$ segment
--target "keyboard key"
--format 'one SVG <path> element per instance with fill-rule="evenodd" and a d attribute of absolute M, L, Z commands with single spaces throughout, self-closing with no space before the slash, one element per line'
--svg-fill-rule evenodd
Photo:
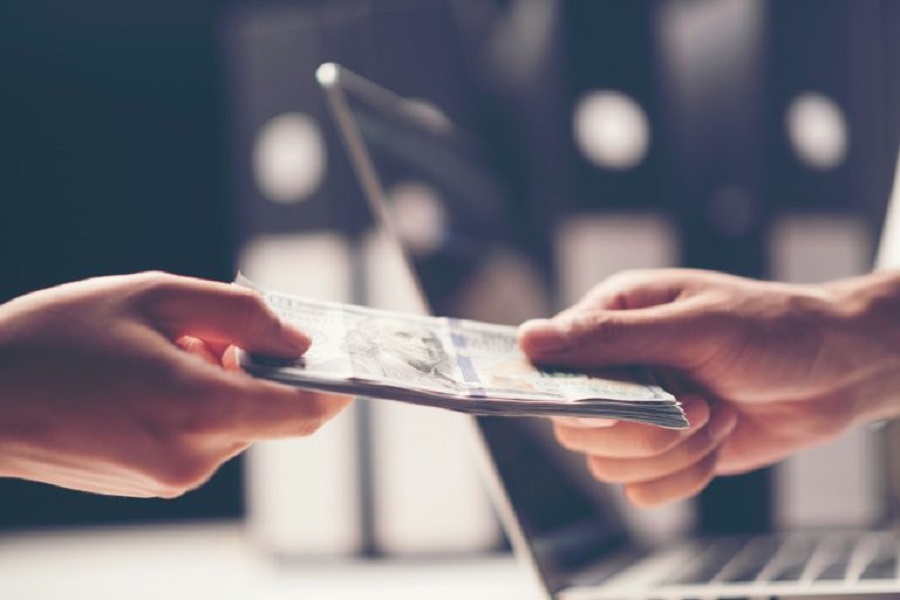
<path fill-rule="evenodd" d="M 850 565 L 851 557 L 858 543 L 858 539 L 842 536 L 837 538 L 833 538 L 827 542 L 828 546 L 828 550 L 824 556 L 825 560 L 814 581 L 842 581 L 846 578 L 848 566 Z"/>
<path fill-rule="evenodd" d="M 729 565 L 721 577 L 717 577 L 716 581 L 738 583 L 753 582 L 774 557 L 783 541 L 776 537 L 755 538 L 751 543 L 744 547 L 743 551 L 735 558 L 733 564 Z"/>
<path fill-rule="evenodd" d="M 897 555 L 898 549 L 896 539 L 892 536 L 879 536 L 876 542 L 876 550 L 869 562 L 863 569 L 859 576 L 860 580 L 894 580 L 897 576 Z"/>
<path fill-rule="evenodd" d="M 860 575 L 860 580 L 895 580 L 897 577 L 897 561 L 896 556 L 892 557 L 884 557 L 874 561 L 869 564 Z"/>
<path fill-rule="evenodd" d="M 732 560 L 741 549 L 746 541 L 744 538 L 724 538 L 713 543 L 704 551 L 700 555 L 698 559 L 688 564 L 683 571 L 671 577 L 664 583 L 678 585 L 687 585 L 707 583 L 717 576 L 726 564 Z"/>
<path fill-rule="evenodd" d="M 816 540 L 812 538 L 792 538 L 784 545 L 775 559 L 774 565 L 770 565 L 770 571 L 766 579 L 775 582 L 794 582 L 799 581 L 804 572 L 816 546 Z"/>
<path fill-rule="evenodd" d="M 847 567 L 849 563 L 845 560 L 833 562 L 826 566 L 815 579 L 817 581 L 843 581 L 846 577 Z"/>

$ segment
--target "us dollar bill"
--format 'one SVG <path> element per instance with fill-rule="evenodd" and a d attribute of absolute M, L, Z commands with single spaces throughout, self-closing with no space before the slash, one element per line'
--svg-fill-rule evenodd
<path fill-rule="evenodd" d="M 531 363 L 517 344 L 517 328 L 468 320 L 397 313 L 362 306 L 321 301 L 263 290 L 240 275 L 235 284 L 256 288 L 279 317 L 309 333 L 314 343 L 300 359 L 284 359 L 239 352 L 240 365 L 252 375 L 305 388 L 432 406 L 478 415 L 515 416 L 569 416 L 610 418 L 644 422 L 665 427 L 682 428 L 689 425 L 676 398 L 651 380 L 648 371 L 638 368 L 609 369 L 586 372 L 544 368 Z"/>

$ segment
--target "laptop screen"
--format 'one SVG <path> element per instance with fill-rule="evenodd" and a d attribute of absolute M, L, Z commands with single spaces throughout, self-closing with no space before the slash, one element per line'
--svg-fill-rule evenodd
<path fill-rule="evenodd" d="M 423 102 L 404 99 L 341 67 L 338 87 L 328 91 L 331 106 L 337 100 L 348 114 L 335 114 L 342 134 L 348 124 L 358 135 L 363 147 L 348 149 L 354 171 L 360 176 L 363 190 L 379 225 L 397 239 L 418 280 L 427 303 L 435 314 L 460 317 L 462 297 L 489 260 L 514 244 L 508 223 L 510 204 L 505 190 L 491 171 L 489 157 L 472 138 L 454 126 L 437 108 Z M 328 78 L 332 65 L 325 65 L 319 71 L 320 77 Z M 353 121 L 349 124 L 339 122 L 344 115 Z M 361 168 L 371 170 L 363 175 Z"/>
<path fill-rule="evenodd" d="M 488 258 L 518 245 L 509 226 L 511 211 L 516 210 L 501 179 L 495 173 L 482 146 L 436 110 L 406 100 L 337 65 L 324 65 L 317 73 L 365 195 L 380 226 L 398 241 L 418 282 L 427 305 L 436 314 L 464 318 L 482 318 L 469 312 L 465 296 Z M 548 434 L 549 422 L 534 419 L 478 417 L 477 426 L 506 499 L 512 521 L 504 523 L 523 538 L 545 585 L 551 590 L 560 586 L 564 574 L 625 543 L 626 533 L 609 500 L 598 494 L 595 481 L 589 493 L 580 476 L 561 460 L 561 452 Z M 440 227 L 430 233 L 433 239 L 417 240 L 415 227 L 404 231 L 406 219 L 423 228 L 421 209 L 393 191 L 403 186 L 419 186 L 441 219 Z"/>
<path fill-rule="evenodd" d="M 889 199 L 876 259 L 876 268 L 900 268 L 900 150 L 898 150 L 892 191 Z"/>

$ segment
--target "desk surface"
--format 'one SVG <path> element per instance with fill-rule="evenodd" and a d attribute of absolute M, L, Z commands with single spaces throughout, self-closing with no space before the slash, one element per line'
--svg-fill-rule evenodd
<path fill-rule="evenodd" d="M 393 560 L 369 561 L 309 560 L 277 565 L 249 543 L 238 524 L 169 526 L 57 532 L 41 532 L 0 536 L 0 597 L 19 600 L 64 598 L 68 600 L 115 598 L 165 600 L 179 599 L 228 600 L 247 599 L 408 600 L 538 600 L 539 596 L 530 583 L 527 573 L 509 557 L 405 561 Z"/>

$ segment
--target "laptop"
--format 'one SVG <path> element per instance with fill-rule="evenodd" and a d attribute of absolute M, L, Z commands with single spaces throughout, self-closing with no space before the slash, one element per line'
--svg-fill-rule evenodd
<path fill-rule="evenodd" d="M 523 418 L 472 417 L 472 428 L 491 497 L 517 558 L 528 567 L 542 596 L 550 600 L 682 600 L 704 598 L 900 598 L 898 570 L 898 535 L 890 531 L 817 531 L 687 539 L 660 546 L 644 545 L 631 531 L 610 489 L 591 478 L 580 460 L 577 465 L 549 436 L 545 421 Z M 514 209 L 485 152 L 473 138 L 435 109 L 416 104 L 339 65 L 328 63 L 318 68 L 317 77 L 357 178 L 378 226 L 397 244 L 420 295 L 421 304 L 444 315 L 463 317 L 464 302 L 455 302 L 486 257 L 516 245 L 515 238 L 505 225 L 507 211 Z M 443 220 L 435 241 L 418 248 L 410 244 L 400 225 L 404 208 L 386 191 L 400 181 L 425 182 L 440 201 Z"/>

